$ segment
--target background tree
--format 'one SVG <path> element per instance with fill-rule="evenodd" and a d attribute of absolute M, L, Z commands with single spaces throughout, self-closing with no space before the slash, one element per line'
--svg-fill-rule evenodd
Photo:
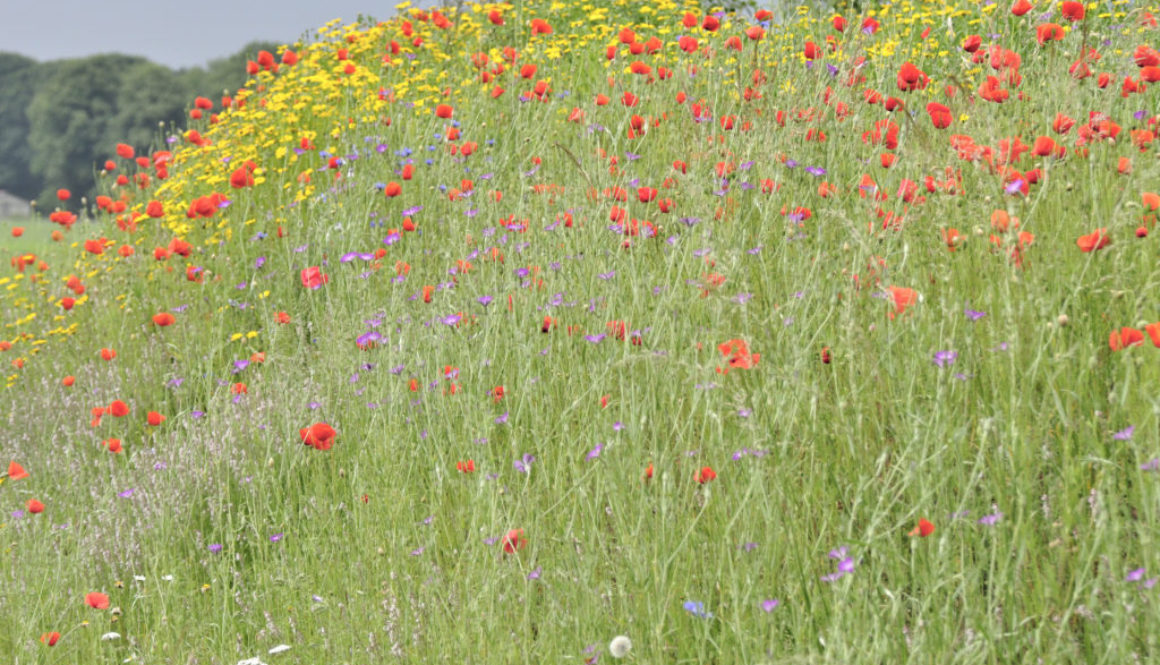
<path fill-rule="evenodd" d="M 42 63 L 14 53 L 0 53 L 0 156 L 0 187 L 22 197 L 42 201 L 46 210 L 56 205 L 55 190 L 64 187 L 75 193 L 69 204 L 76 209 L 82 196 L 93 199 L 94 175 L 114 153 L 117 142 L 133 145 L 139 153 L 160 147 L 162 125 L 167 132 L 172 125 L 184 126 L 186 115 L 198 95 L 213 100 L 218 111 L 223 93 L 232 95 L 247 80 L 246 65 L 261 49 L 276 53 L 277 43 L 252 42 L 231 56 L 212 60 L 207 66 L 174 70 L 137 56 L 113 54 Z"/>
<path fill-rule="evenodd" d="M 106 125 L 98 150 L 104 157 L 111 156 L 118 142 L 134 146 L 138 152 L 148 153 L 155 145 L 160 137 L 159 122 L 166 127 L 181 121 L 187 109 L 192 107 L 195 95 L 181 75 L 168 68 L 149 61 L 132 63 L 124 69 L 121 75 L 114 104 L 114 113 Z"/>
<path fill-rule="evenodd" d="M 32 172 L 30 165 L 31 153 L 28 144 L 29 125 L 27 110 L 34 94 L 40 71 L 48 68 L 34 60 L 14 53 L 0 53 L 0 106 L 0 158 L 0 188 L 27 199 L 35 196 L 40 192 L 41 182 Z"/>
<path fill-rule="evenodd" d="M 121 80 L 126 70 L 133 65 L 147 62 L 143 58 L 123 55 L 100 55 L 80 60 L 65 60 L 37 89 L 28 107 L 30 163 L 33 174 L 41 178 L 44 186 L 38 200 L 49 202 L 57 188 L 64 187 L 79 193 L 86 193 L 92 188 L 96 163 L 105 159 L 111 152 L 103 143 L 109 126 L 116 116 Z"/>

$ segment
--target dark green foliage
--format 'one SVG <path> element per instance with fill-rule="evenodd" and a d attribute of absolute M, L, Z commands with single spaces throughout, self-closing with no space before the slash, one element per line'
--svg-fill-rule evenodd
<path fill-rule="evenodd" d="M 174 70 L 139 57 L 114 54 L 42 63 L 18 54 L 0 52 L 0 156 L 0 188 L 22 197 L 43 201 L 48 209 L 56 205 L 55 190 L 64 187 L 75 193 L 70 205 L 77 208 L 83 195 L 91 200 L 95 173 L 114 153 L 116 143 L 128 143 L 143 153 L 157 147 L 162 131 L 181 123 L 196 96 L 206 96 L 219 106 L 222 95 L 234 93 L 246 80 L 246 61 L 255 58 L 260 49 L 276 52 L 277 44 L 253 41 L 234 55 L 209 62 L 209 66 Z"/>
<path fill-rule="evenodd" d="M 122 76 L 131 66 L 149 63 L 143 59 L 119 55 L 101 55 L 85 59 L 64 61 L 53 74 L 39 85 L 28 107 L 30 163 L 32 171 L 40 180 L 43 190 L 39 198 L 47 201 L 56 188 L 63 187 L 85 193 L 92 185 L 94 164 L 110 152 L 112 147 L 103 145 L 108 129 L 117 115 Z"/>
<path fill-rule="evenodd" d="M 34 93 L 36 81 L 40 71 L 48 67 L 26 57 L 10 53 L 0 53 L 0 109 L 0 156 L 0 188 L 25 198 L 31 198 L 39 192 L 39 181 L 32 175 L 30 165 L 30 153 L 27 142 L 29 127 L 26 111 Z"/>

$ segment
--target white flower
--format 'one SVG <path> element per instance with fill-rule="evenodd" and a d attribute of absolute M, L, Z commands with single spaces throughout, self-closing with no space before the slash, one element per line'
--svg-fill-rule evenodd
<path fill-rule="evenodd" d="M 237 665 L 266 665 L 260 659 L 259 657 L 252 657 L 254 658 L 245 659 L 238 662 Z"/>
<path fill-rule="evenodd" d="M 173 581 L 175 577 L 171 574 L 168 575 L 165 575 L 161 577 L 162 580 L 167 581 Z"/>
<path fill-rule="evenodd" d="M 269 655 L 274 655 L 288 651 L 292 648 L 288 645 L 284 644 L 280 644 L 268 650 Z"/>
<path fill-rule="evenodd" d="M 120 634 L 116 632 L 107 632 L 100 637 L 101 641 L 109 641 L 116 640 L 121 638 Z"/>
<path fill-rule="evenodd" d="M 622 658 L 631 650 L 632 644 L 630 638 L 622 635 L 612 639 L 609 646 L 609 651 L 613 658 Z"/>

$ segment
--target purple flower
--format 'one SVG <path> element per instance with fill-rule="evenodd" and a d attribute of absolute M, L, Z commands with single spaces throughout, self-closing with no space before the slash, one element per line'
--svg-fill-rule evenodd
<path fill-rule="evenodd" d="M 599 457 L 603 449 L 604 445 L 603 443 L 598 443 L 595 448 L 588 452 L 585 459 L 590 461 L 595 459 Z"/>
<path fill-rule="evenodd" d="M 215 554 L 220 553 L 224 547 L 220 544 L 210 544 L 208 547 L 209 552 Z"/>
<path fill-rule="evenodd" d="M 1160 470 L 1160 457 L 1154 458 L 1148 462 L 1140 465 L 1140 470 L 1147 471 L 1155 471 Z"/>
<path fill-rule="evenodd" d="M 356 345 L 360 348 L 364 348 L 383 339 L 382 335 L 376 331 L 370 331 L 361 335 L 356 338 Z"/>
<path fill-rule="evenodd" d="M 1003 515 L 1000 511 L 995 513 L 981 517 L 976 523 L 987 526 L 992 526 L 1002 519 Z"/>
<path fill-rule="evenodd" d="M 417 556 L 421 555 L 425 551 L 425 547 L 420 547 L 416 549 L 411 551 L 410 554 L 412 556 Z"/>
<path fill-rule="evenodd" d="M 504 413 L 494 419 L 495 424 L 507 424 L 509 416 L 509 412 L 505 411 Z"/>
<path fill-rule="evenodd" d="M 542 567 L 538 566 L 535 569 L 528 573 L 527 578 L 529 580 L 539 580 L 542 572 Z"/>
<path fill-rule="evenodd" d="M 441 318 L 441 322 L 449 326 L 453 326 L 459 323 L 462 317 L 457 314 Z"/>
<path fill-rule="evenodd" d="M 699 601 L 687 601 L 683 604 L 683 608 L 695 617 L 704 618 L 713 618 L 712 614 L 705 611 L 703 602 Z"/>
<path fill-rule="evenodd" d="M 964 309 L 964 313 L 969 320 L 973 321 L 977 321 L 982 318 L 986 316 L 986 313 L 981 311 L 973 310 L 968 307 Z"/>
<path fill-rule="evenodd" d="M 1113 440 L 1123 441 L 1130 440 L 1132 437 L 1135 427 L 1133 426 L 1128 426 L 1128 427 L 1113 434 Z"/>
<path fill-rule="evenodd" d="M 123 498 L 130 498 L 134 493 L 134 488 L 130 488 L 118 493 L 118 497 Z"/>
<path fill-rule="evenodd" d="M 821 577 L 821 580 L 827 582 L 833 582 L 853 572 L 856 567 L 856 561 L 851 557 L 847 556 L 848 550 L 848 546 L 842 546 L 834 550 L 831 550 L 828 554 L 829 558 L 839 560 L 838 567 L 835 572 Z"/>
<path fill-rule="evenodd" d="M 272 543 L 276 543 L 280 541 L 284 538 L 284 534 L 285 533 L 280 533 L 282 532 L 271 535 L 268 540 Z"/>
<path fill-rule="evenodd" d="M 958 352 L 952 350 L 950 351 L 939 351 L 934 354 L 933 361 L 934 364 L 941 368 L 953 365 L 958 356 Z"/>
<path fill-rule="evenodd" d="M 1022 188 L 1024 184 L 1024 180 L 1020 179 L 1016 179 L 1005 187 L 1005 191 L 1009 194 L 1013 194 L 1020 193 Z"/>
<path fill-rule="evenodd" d="M 615 422 L 614 421 L 613 427 L 612 425 L 614 431 L 620 431 L 624 429 L 625 427 L 623 423 L 619 421 Z"/>
<path fill-rule="evenodd" d="M 1125 581 L 1132 582 L 1141 580 L 1145 576 L 1146 572 L 1145 568 L 1138 568 L 1128 573 L 1127 578 L 1126 576 Z"/>
<path fill-rule="evenodd" d="M 515 470 L 522 473 L 528 473 L 531 465 L 536 459 L 532 454 L 524 454 L 521 459 L 517 459 L 513 463 Z"/>
<path fill-rule="evenodd" d="M 602 333 L 595 335 L 586 335 L 585 338 L 588 341 L 595 344 L 600 342 L 607 336 Z"/>
<path fill-rule="evenodd" d="M 777 599 L 769 599 L 761 602 L 761 606 L 762 610 L 768 613 L 773 611 L 775 609 L 780 605 L 780 601 Z"/>

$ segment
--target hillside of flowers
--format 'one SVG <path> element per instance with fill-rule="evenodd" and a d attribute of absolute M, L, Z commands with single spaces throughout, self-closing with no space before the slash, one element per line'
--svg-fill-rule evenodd
<path fill-rule="evenodd" d="M 1142 2 L 902 2 L 840 9 L 760 8 L 743 16 L 675 2 L 534 0 L 436 9 L 399 5 L 393 18 L 329 22 L 298 43 L 253 54 L 246 86 L 222 98 L 190 100 L 187 126 L 149 145 L 110 144 L 95 202 L 62 191 L 42 250 L 13 254 L 0 272 L 0 419 L 0 652 L 16 663 L 646 662 L 651 663 L 1145 663 L 1160 647 L 1160 253 L 1155 226 L 1160 209 L 1160 9 Z"/>

